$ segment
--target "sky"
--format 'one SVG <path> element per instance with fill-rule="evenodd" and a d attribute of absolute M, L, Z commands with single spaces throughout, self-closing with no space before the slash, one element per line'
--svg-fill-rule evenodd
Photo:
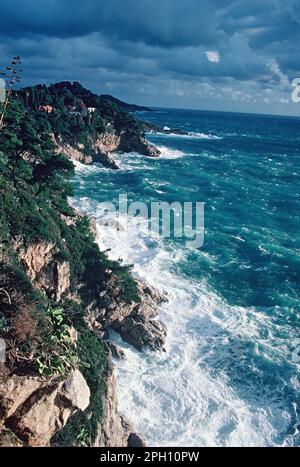
<path fill-rule="evenodd" d="M 292 81 L 300 76 L 300 0 L 56 0 L 0 0 L 0 68 L 4 68 L 13 55 L 23 56 L 23 84 L 51 83 L 66 80 L 77 81 L 98 94 L 110 94 L 129 102 L 152 106 L 279 114 L 300 116 L 300 104 L 292 101 Z"/>

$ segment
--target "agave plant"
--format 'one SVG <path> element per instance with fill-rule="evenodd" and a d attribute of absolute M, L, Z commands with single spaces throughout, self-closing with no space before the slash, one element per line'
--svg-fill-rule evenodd
<path fill-rule="evenodd" d="M 23 70 L 19 68 L 21 64 L 21 56 L 14 56 L 11 62 L 10 66 L 6 67 L 5 71 L 0 71 L 0 75 L 4 80 L 6 84 L 6 88 L 5 99 L 1 110 L 0 119 L 0 129 L 3 127 L 5 114 L 8 106 L 9 105 L 9 101 L 13 87 L 16 83 L 20 83 L 21 79 L 21 74 Z"/>

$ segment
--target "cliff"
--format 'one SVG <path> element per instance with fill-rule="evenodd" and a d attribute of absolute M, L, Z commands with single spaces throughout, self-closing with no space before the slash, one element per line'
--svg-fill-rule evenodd
<path fill-rule="evenodd" d="M 98 98 L 78 85 L 62 83 L 51 87 L 37 87 L 18 92 L 11 101 L 4 126 L 0 133 L 0 334 L 6 346 L 5 361 L 0 364 L 0 445 L 7 446 L 139 446 L 144 444 L 143 439 L 118 412 L 112 357 L 124 358 L 122 351 L 109 341 L 109 329 L 114 328 L 124 339 L 141 350 L 147 347 L 153 350 L 163 349 L 166 332 L 165 326 L 156 319 L 158 306 L 165 298 L 144 284 L 133 279 L 130 268 L 109 259 L 98 247 L 95 241 L 95 222 L 68 206 L 68 197 L 73 194 L 68 180 L 73 174 L 73 165 L 70 158 L 89 163 L 109 156 L 112 150 L 139 150 L 150 151 L 137 122 L 120 110 L 99 102 Z"/>
<path fill-rule="evenodd" d="M 65 154 L 68 158 L 88 164 L 95 162 L 101 163 L 108 167 L 118 169 L 117 163 L 113 159 L 113 153 L 137 152 L 149 157 L 159 157 L 160 151 L 144 139 L 144 128 L 142 124 L 126 111 L 131 110 L 131 106 L 109 96 L 98 96 L 82 87 L 79 83 L 61 82 L 48 87 L 40 85 L 23 89 L 17 93 L 17 97 L 21 100 L 27 110 L 37 118 L 46 120 L 47 124 L 51 128 L 52 140 L 56 148 L 56 152 Z"/>

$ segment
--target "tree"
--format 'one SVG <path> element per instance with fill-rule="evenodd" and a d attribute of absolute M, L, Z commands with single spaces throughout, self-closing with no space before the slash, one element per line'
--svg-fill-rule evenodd
<path fill-rule="evenodd" d="M 21 63 L 21 56 L 15 56 L 11 62 L 10 66 L 6 68 L 6 72 L 0 72 L 0 76 L 3 76 L 7 86 L 7 89 L 5 99 L 2 110 L 0 116 L 0 131 L 2 128 L 4 123 L 4 119 L 7 108 L 8 107 L 13 87 L 16 83 L 20 83 L 21 77 L 20 79 L 20 74 L 22 70 L 18 68 Z"/>

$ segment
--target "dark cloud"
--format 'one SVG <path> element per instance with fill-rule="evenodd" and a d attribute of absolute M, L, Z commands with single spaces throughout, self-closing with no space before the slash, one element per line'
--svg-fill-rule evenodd
<path fill-rule="evenodd" d="M 255 106 L 263 105 L 265 110 L 285 112 L 297 112 L 290 100 L 290 81 L 300 73 L 300 54 L 298 46 L 300 37 L 300 0 L 88 0 L 83 3 L 78 0 L 1 0 L 0 7 L 1 28 L 0 35 L 0 58 L 3 65 L 14 53 L 24 56 L 24 83 L 49 82 L 65 79 L 78 80 L 98 92 L 111 92 L 122 98 L 158 105 L 174 105 L 225 108 L 231 105 L 238 110 L 241 105 Z"/>
<path fill-rule="evenodd" d="M 217 26 L 217 17 L 218 7 L 230 3 L 225 0 L 187 0 L 158 0 L 87 0 L 83 3 L 77 0 L 54 0 L 45 2 L 40 0 L 14 1 L 2 0 L 0 6 L 0 15 L 4 20 L 1 26 L 1 31 L 12 36 L 17 36 L 37 34 L 63 38 L 87 35 L 93 32 L 100 32 L 108 37 L 124 40 L 141 41 L 149 45 L 172 46 L 192 45 L 211 42 L 220 36 Z"/>

